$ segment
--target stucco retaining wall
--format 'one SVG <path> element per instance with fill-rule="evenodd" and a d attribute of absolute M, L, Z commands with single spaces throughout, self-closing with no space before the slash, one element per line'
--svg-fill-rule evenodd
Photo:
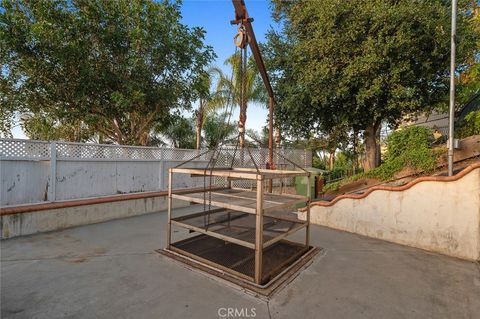
<path fill-rule="evenodd" d="M 167 209 L 167 196 L 152 197 L 103 203 L 43 210 L 10 214 L 1 216 L 0 231 L 1 239 L 11 238 L 21 236 L 37 233 L 51 231 L 77 226 L 102 222 L 115 219 L 140 215 L 165 210 Z M 173 200 L 173 207 L 184 207 L 190 204 L 184 201 Z"/>
<path fill-rule="evenodd" d="M 480 260 L 480 168 L 477 167 L 455 181 L 424 181 L 416 183 L 408 189 L 398 191 L 388 190 L 374 190 L 363 198 L 342 198 L 330 206 L 323 206 L 312 204 L 311 209 L 311 223 L 320 225 L 427 250 L 470 260 Z M 299 212 L 300 218 L 305 219 L 305 212 Z"/>

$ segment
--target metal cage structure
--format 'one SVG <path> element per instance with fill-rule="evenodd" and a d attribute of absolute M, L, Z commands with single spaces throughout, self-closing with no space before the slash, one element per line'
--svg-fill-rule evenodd
<path fill-rule="evenodd" d="M 210 158 L 209 162 L 205 168 L 188 167 L 189 160 L 169 170 L 168 195 L 168 209 L 167 250 L 187 257 L 201 263 L 260 286 L 265 285 L 309 250 L 310 216 L 309 206 L 310 200 L 310 184 L 307 189 L 307 196 L 283 193 L 280 187 L 280 192 L 268 193 L 266 185 L 272 180 L 290 179 L 299 176 L 306 177 L 310 183 L 310 173 L 296 164 L 297 170 L 261 169 L 251 154 L 250 149 L 246 148 L 222 153 L 222 149 L 208 151 Z M 204 179 L 204 186 L 190 190 L 175 191 L 172 187 L 175 176 L 187 174 L 192 178 Z M 180 200 L 203 205 L 202 211 L 181 216 L 173 216 L 172 200 Z M 291 217 L 289 209 L 305 204 L 307 208 L 306 221 Z M 172 236 L 172 227 L 186 230 L 188 237 L 174 242 Z M 298 243 L 286 238 L 301 230 L 305 230 L 304 242 Z M 236 187 L 239 181 L 248 181 L 256 186 L 248 188 Z M 230 164 L 217 167 L 216 163 L 226 163 Z M 251 167 L 252 162 L 255 168 Z"/>

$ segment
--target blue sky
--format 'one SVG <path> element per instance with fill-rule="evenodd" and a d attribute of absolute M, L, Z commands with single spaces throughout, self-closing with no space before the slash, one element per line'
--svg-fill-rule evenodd
<path fill-rule="evenodd" d="M 217 59 L 213 64 L 226 70 L 223 63 L 227 58 L 235 52 L 235 47 L 233 43 L 233 38 L 237 32 L 237 27 L 229 23 L 235 18 L 233 5 L 231 0 L 184 0 L 182 8 L 183 22 L 190 26 L 199 26 L 204 28 L 206 32 L 206 44 L 211 45 L 217 54 Z M 255 18 L 252 24 L 258 42 L 265 42 L 265 35 L 270 28 L 276 26 L 270 14 L 270 1 L 266 0 L 245 0 L 249 16 Z M 250 104 L 247 111 L 247 129 L 251 128 L 260 131 L 261 127 L 265 125 L 268 116 L 268 112 L 265 106 L 260 105 Z M 238 110 L 232 115 L 232 121 L 238 119 Z"/>
<path fill-rule="evenodd" d="M 184 0 L 181 11 L 183 16 L 182 20 L 186 25 L 203 27 L 206 32 L 206 44 L 211 45 L 217 54 L 217 59 L 213 64 L 225 69 L 223 63 L 227 57 L 234 53 L 235 49 L 233 42 L 233 38 L 237 31 L 236 26 L 230 25 L 230 21 L 234 19 L 234 9 L 231 0 Z M 270 13 L 270 1 L 266 0 L 246 0 L 247 9 L 250 16 L 254 18 L 253 26 L 256 36 L 258 42 L 264 42 L 266 33 L 270 27 L 275 25 Z M 258 130 L 265 125 L 267 119 L 268 113 L 265 106 L 252 104 L 248 106 L 247 121 L 247 128 Z M 21 138 L 26 137 L 18 126 L 13 131 L 14 137 Z M 238 110 L 233 114 L 232 121 L 238 119 Z"/>

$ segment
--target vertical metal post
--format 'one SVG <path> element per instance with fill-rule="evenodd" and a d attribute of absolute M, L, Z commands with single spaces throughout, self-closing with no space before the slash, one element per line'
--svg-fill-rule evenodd
<path fill-rule="evenodd" d="M 262 265 L 263 243 L 263 187 L 264 185 L 263 176 L 257 174 L 257 192 L 256 221 L 256 229 L 255 252 L 255 283 L 261 284 L 262 278 Z"/>
<path fill-rule="evenodd" d="M 268 138 L 269 146 L 269 165 L 270 169 L 274 169 L 273 158 L 273 113 L 274 101 L 272 96 L 270 96 L 269 99 L 269 140 Z M 269 179 L 268 190 L 269 193 L 272 193 L 273 187 L 273 183 L 272 179 Z"/>
<path fill-rule="evenodd" d="M 450 90 L 449 113 L 449 128 L 448 151 L 448 175 L 451 176 L 453 175 L 453 168 L 454 146 L 454 132 L 455 92 L 455 66 L 456 44 L 456 26 L 457 4 L 457 0 L 452 0 L 451 35 L 451 48 L 450 71 Z"/>
<path fill-rule="evenodd" d="M 307 223 L 306 230 L 306 246 L 308 247 L 310 244 L 310 212 L 311 192 L 311 187 L 310 172 L 307 177 L 307 199 L 308 197 L 307 204 L 306 219 Z"/>
<path fill-rule="evenodd" d="M 160 148 L 160 153 L 159 178 L 159 188 L 160 190 L 164 190 L 165 186 L 164 175 L 165 177 L 164 170 L 165 166 L 164 151 L 164 147 Z"/>
<path fill-rule="evenodd" d="M 0 156 L 0 176 L 4 176 L 3 172 L 4 166 L 3 167 L 3 162 L 2 157 L 4 156 Z M 5 199 L 2 196 L 2 192 L 0 189 L 0 207 L 7 203 L 4 202 Z M 3 187 L 3 180 L 0 179 L 1 186 Z"/>
<path fill-rule="evenodd" d="M 49 201 L 53 202 L 54 201 L 56 200 L 56 178 L 57 168 L 56 170 L 57 162 L 56 142 L 51 142 L 50 157 L 50 184 Z"/>
<path fill-rule="evenodd" d="M 171 227 L 172 207 L 172 180 L 173 178 L 171 168 L 170 168 L 168 172 L 168 216 L 167 239 L 167 248 L 170 248 L 171 242 Z"/>

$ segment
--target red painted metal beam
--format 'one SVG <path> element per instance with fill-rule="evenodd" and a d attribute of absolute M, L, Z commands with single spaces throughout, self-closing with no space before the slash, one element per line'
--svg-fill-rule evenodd
<path fill-rule="evenodd" d="M 248 14 L 244 0 L 232 0 L 235 11 L 235 18 L 234 23 L 239 23 L 243 22 L 249 38 L 249 45 L 253 54 L 256 64 L 268 93 L 269 97 L 273 99 L 273 91 L 260 51 L 253 29 L 250 18 Z"/>
<path fill-rule="evenodd" d="M 273 160 L 273 121 L 274 99 L 273 91 L 265 66 L 255 35 L 251 22 L 254 20 L 249 17 L 244 0 L 232 0 L 235 11 L 235 19 L 232 23 L 238 24 L 241 23 L 244 25 L 248 38 L 248 42 L 254 57 L 256 64 L 269 96 L 269 161 L 268 165 L 271 170 L 276 169 Z M 272 180 L 270 179 L 268 183 L 268 191 L 272 193 Z"/>

